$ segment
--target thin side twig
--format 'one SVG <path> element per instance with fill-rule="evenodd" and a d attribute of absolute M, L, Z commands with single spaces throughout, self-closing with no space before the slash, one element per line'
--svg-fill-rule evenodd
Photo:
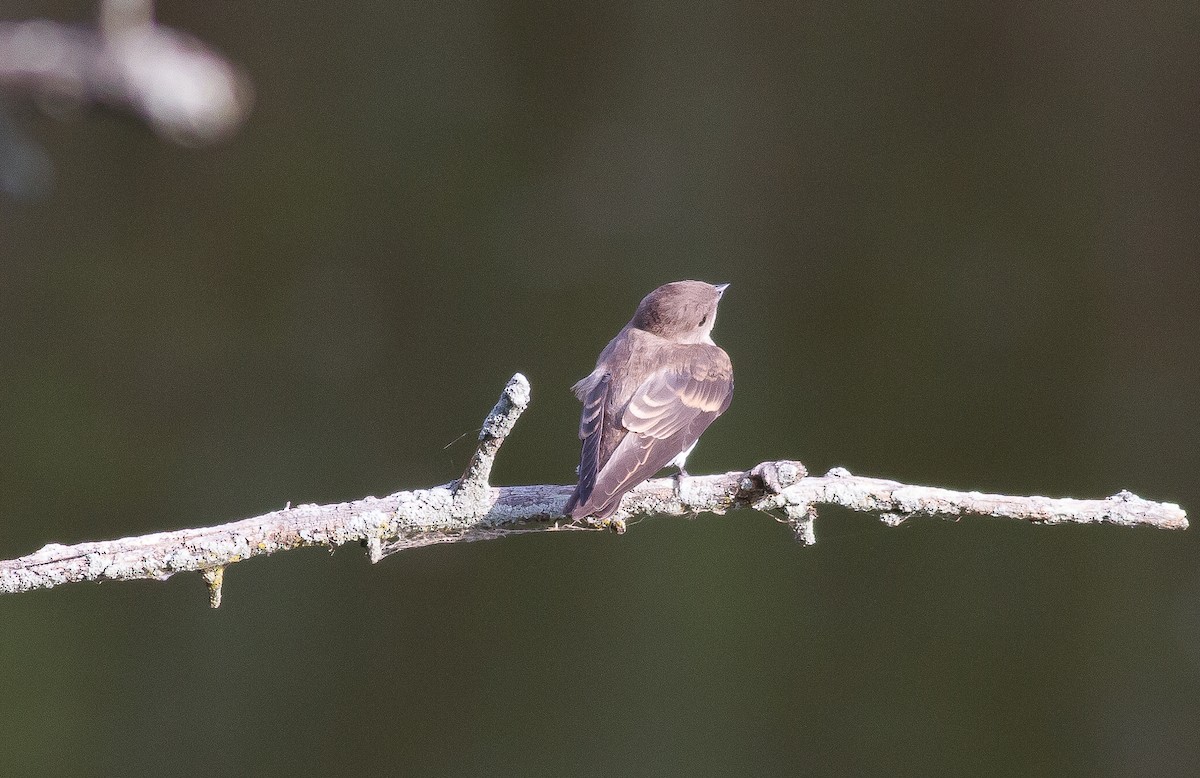
<path fill-rule="evenodd" d="M 1177 504 L 1146 501 L 1126 491 L 1100 500 L 1006 496 L 911 485 L 854 475 L 838 467 L 823 476 L 808 476 L 802 464 L 792 461 L 765 462 L 751 469 L 715 475 L 650 480 L 628 493 L 613 518 L 597 523 L 573 523 L 562 513 L 572 489 L 570 485 L 490 486 L 487 481 L 496 453 L 529 401 L 529 383 L 519 373 L 513 377 L 483 427 L 478 448 L 462 478 L 447 485 L 328 505 L 300 505 L 228 524 L 67 546 L 53 543 L 27 556 L 0 562 L 0 593 L 16 593 L 81 581 L 164 579 L 178 572 L 200 571 L 209 587 L 211 606 L 219 606 L 225 567 L 247 559 L 305 546 L 335 547 L 352 541 L 365 545 L 373 562 L 400 550 L 432 544 L 481 540 L 537 531 L 607 529 L 623 533 L 630 518 L 645 516 L 687 516 L 746 508 L 784 515 L 801 542 L 811 545 L 817 505 L 837 505 L 855 511 L 878 513 L 890 527 L 914 516 L 957 518 L 966 515 L 993 516 L 1038 524 L 1095 523 L 1186 530 L 1186 514 Z"/>

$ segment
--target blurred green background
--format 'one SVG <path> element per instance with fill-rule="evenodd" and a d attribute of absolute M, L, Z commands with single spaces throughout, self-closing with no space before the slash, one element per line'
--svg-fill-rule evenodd
<path fill-rule="evenodd" d="M 461 473 L 476 429 L 513 371 L 531 378 L 534 401 L 497 460 L 495 484 L 571 482 L 578 454 L 576 401 L 568 390 L 649 289 L 679 277 L 731 283 L 715 336 L 737 367 L 737 395 L 688 463 L 695 474 L 742 468 L 773 458 L 955 488 L 1099 498 L 1122 489 L 1199 508 L 1200 120 L 1196 3 L 635 3 L 164 2 L 158 18 L 201 37 L 247 68 L 258 98 L 247 127 L 221 148 L 172 147 L 129 118 L 98 111 L 62 123 L 15 103 L 15 116 L 54 163 L 54 187 L 44 197 L 0 201 L 0 559 L 63 543 L 232 521 L 296 502 L 332 502 L 445 482 Z M 759 514 L 645 521 L 624 536 L 571 534 L 415 549 L 370 566 L 360 548 L 288 553 L 231 567 L 221 610 L 210 612 L 201 578 L 75 586 L 0 598 L 0 773 L 6 775 L 329 774 L 528 775 L 859 774 L 1182 775 L 1200 761 L 1200 536 L 1102 527 L 1040 528 L 983 519 L 884 528 L 873 518 L 825 509 L 811 550 L 794 545 L 786 528 Z M 91 3 L 5 0 L 3 18 L 90 19 Z"/>

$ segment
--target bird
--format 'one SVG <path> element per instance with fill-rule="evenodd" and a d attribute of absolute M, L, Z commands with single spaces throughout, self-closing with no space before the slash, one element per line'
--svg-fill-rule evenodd
<path fill-rule="evenodd" d="M 603 521 L 618 510 L 623 495 L 670 464 L 678 468 L 680 479 L 687 477 L 685 462 L 701 434 L 729 407 L 734 389 L 731 359 L 711 338 L 719 302 L 728 285 L 686 280 L 662 285 L 643 298 L 632 318 L 600 353 L 594 370 L 571 388 L 583 405 L 579 428 L 582 445 L 577 484 L 564 510 L 574 520 L 590 517 Z"/>

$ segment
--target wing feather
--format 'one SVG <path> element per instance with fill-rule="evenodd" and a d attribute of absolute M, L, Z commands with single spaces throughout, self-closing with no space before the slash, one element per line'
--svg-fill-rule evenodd
<path fill-rule="evenodd" d="M 622 417 L 622 425 L 631 432 L 661 439 L 669 438 L 704 414 L 719 415 L 727 405 L 732 386 L 731 375 L 696 375 L 691 372 L 659 371 L 646 380 L 633 395 Z"/>

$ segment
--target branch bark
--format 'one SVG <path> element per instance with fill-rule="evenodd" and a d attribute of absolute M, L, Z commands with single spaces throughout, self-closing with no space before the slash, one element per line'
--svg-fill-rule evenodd
<path fill-rule="evenodd" d="M 165 579 L 178 572 L 200 571 L 209 587 L 211 607 L 220 605 L 224 567 L 249 558 L 307 546 L 335 547 L 352 541 L 366 545 L 372 563 L 403 549 L 439 543 L 474 541 L 537 531 L 608 530 L 623 533 L 631 518 L 656 515 L 683 516 L 748 508 L 773 514 L 792 526 L 798 540 L 806 545 L 816 542 L 813 527 L 817 505 L 836 505 L 855 511 L 880 513 L 883 521 L 893 527 L 913 516 L 952 518 L 974 515 L 1015 519 L 1037 524 L 1098 523 L 1186 530 L 1186 514 L 1177 504 L 1147 501 L 1125 491 L 1103 500 L 1006 496 L 909 485 L 882 479 L 856 476 L 839 467 L 822 476 L 810 476 L 798 461 L 765 462 L 751 469 L 706 476 L 651 479 L 625 496 L 619 513 L 601 522 L 571 522 L 562 512 L 573 486 L 545 485 L 491 487 L 487 481 L 496 453 L 529 402 L 529 382 L 519 373 L 512 378 L 481 429 L 480 444 L 462 478 L 447 485 L 329 505 L 300 505 L 228 524 L 67 546 L 53 543 L 32 554 L 0 563 L 0 593 L 15 593 L 80 581 Z"/>

